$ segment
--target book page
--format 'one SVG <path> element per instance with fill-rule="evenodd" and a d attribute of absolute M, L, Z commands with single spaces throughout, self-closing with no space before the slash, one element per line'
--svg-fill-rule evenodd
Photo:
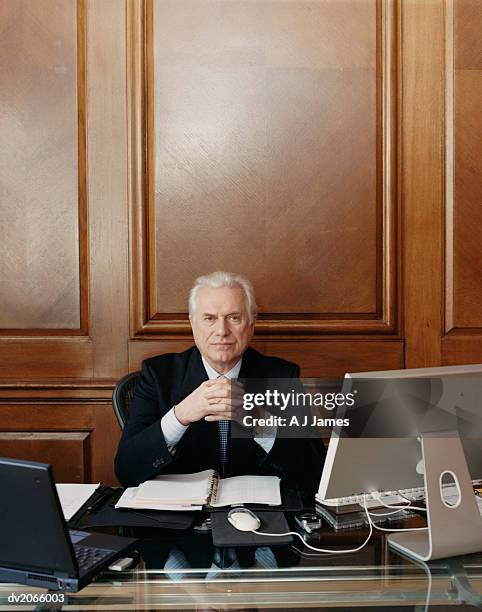
<path fill-rule="evenodd" d="M 144 482 L 138 487 L 135 500 L 143 504 L 150 503 L 157 505 L 176 504 L 184 504 L 201 505 L 207 503 L 210 495 L 214 470 L 205 470 L 201 472 L 189 474 L 169 474 L 157 476 L 155 479 Z"/>
<path fill-rule="evenodd" d="M 281 505 L 280 480 L 277 476 L 238 476 L 236 477 L 226 478 L 219 481 L 217 494 L 215 503 L 211 503 L 213 507 L 218 507 L 243 503 L 264 504 L 276 506 Z"/>

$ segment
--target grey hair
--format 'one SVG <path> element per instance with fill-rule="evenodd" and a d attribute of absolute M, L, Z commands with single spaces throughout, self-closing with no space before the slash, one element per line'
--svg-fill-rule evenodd
<path fill-rule="evenodd" d="M 198 277 L 195 281 L 189 295 L 188 305 L 189 309 L 189 317 L 193 318 L 195 313 L 197 293 L 203 287 L 220 288 L 227 287 L 240 288 L 244 294 L 245 303 L 248 313 L 249 321 L 251 324 L 258 310 L 253 287 L 251 283 L 247 278 L 240 274 L 221 271 L 217 271 L 212 273 Z"/>

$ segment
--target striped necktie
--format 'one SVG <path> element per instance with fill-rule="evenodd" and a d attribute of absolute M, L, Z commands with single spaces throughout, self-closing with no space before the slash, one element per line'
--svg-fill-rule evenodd
<path fill-rule="evenodd" d="M 225 420 L 218 421 L 218 427 L 219 441 L 221 461 L 221 476 L 224 476 L 226 460 L 227 460 L 227 451 L 228 439 L 230 431 L 230 420 L 227 419 Z M 222 376 L 217 377 L 222 379 Z"/>

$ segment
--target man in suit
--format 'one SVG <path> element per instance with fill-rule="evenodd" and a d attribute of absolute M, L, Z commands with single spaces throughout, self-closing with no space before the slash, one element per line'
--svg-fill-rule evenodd
<path fill-rule="evenodd" d="M 230 379 L 270 378 L 299 379 L 300 370 L 298 365 L 276 357 L 265 356 L 248 346 L 253 335 L 257 310 L 253 289 L 249 281 L 240 275 L 221 271 L 197 278 L 189 296 L 189 314 L 195 346 L 181 353 L 160 355 L 144 361 L 139 382 L 134 393 L 131 416 L 123 432 L 115 460 L 115 468 L 118 479 L 125 486 L 134 486 L 161 473 L 188 473 L 214 468 L 224 477 L 247 474 L 277 475 L 298 486 L 306 494 L 313 496 L 319 484 L 324 454 L 322 440 L 285 438 L 279 436 L 273 427 L 268 435 L 239 438 L 230 436 L 230 421 L 235 413 L 235 401 Z"/>

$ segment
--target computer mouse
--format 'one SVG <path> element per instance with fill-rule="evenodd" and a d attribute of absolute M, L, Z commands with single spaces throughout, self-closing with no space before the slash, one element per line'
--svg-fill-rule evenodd
<path fill-rule="evenodd" d="M 246 508 L 233 508 L 228 514 L 227 518 L 229 523 L 239 531 L 251 531 L 259 529 L 261 525 L 260 519 L 250 510 Z"/>

